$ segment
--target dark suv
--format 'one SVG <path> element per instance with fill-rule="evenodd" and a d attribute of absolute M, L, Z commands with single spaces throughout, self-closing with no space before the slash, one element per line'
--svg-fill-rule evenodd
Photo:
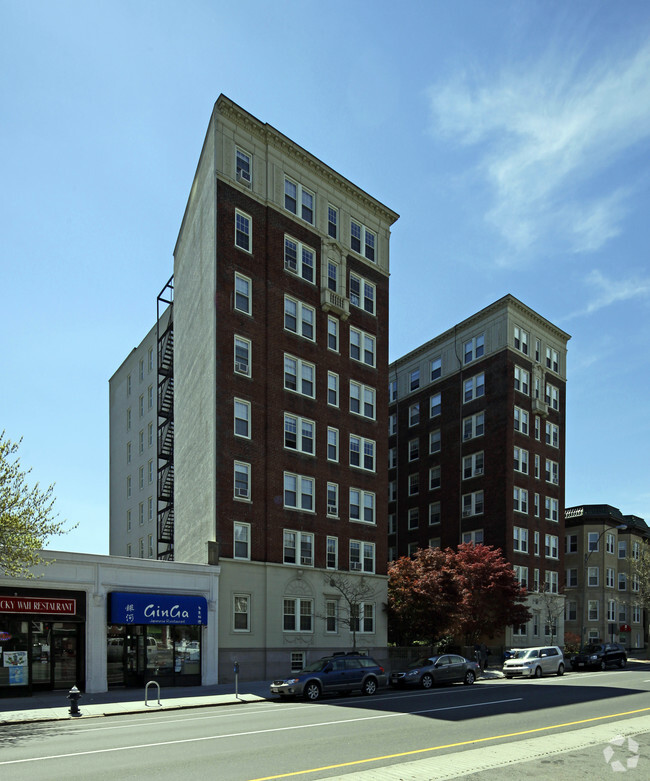
<path fill-rule="evenodd" d="M 370 657 L 356 653 L 342 653 L 322 658 L 290 677 L 273 681 L 270 687 L 271 693 L 286 697 L 302 696 L 311 701 L 317 701 L 323 693 L 334 692 L 345 693 L 357 690 L 366 695 L 374 694 L 379 687 L 386 686 L 387 678 L 384 669 Z"/>
<path fill-rule="evenodd" d="M 625 649 L 620 645 L 616 643 L 592 643 L 585 647 L 577 654 L 572 657 L 571 662 L 572 669 L 576 670 L 588 668 L 598 668 L 604 671 L 608 665 L 616 665 L 622 669 L 627 663 L 627 655 Z"/>

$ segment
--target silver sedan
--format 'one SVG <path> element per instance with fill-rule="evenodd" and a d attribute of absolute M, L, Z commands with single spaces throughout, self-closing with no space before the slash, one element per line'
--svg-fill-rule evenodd
<path fill-rule="evenodd" d="M 435 684 L 462 682 L 470 686 L 480 675 L 480 667 L 476 662 L 455 654 L 444 654 L 439 656 L 423 657 L 412 663 L 403 671 L 392 671 L 390 678 L 391 686 L 419 686 L 426 689 L 430 688 Z"/>

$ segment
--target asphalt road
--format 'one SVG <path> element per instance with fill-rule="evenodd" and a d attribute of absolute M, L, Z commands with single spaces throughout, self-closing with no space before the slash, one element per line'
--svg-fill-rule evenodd
<path fill-rule="evenodd" d="M 20 781 L 136 779 L 247 781 L 278 778 L 311 779 L 334 778 L 393 779 L 470 778 L 482 781 L 510 778 L 564 779 L 620 777 L 602 753 L 626 722 L 649 726 L 637 739 L 637 763 L 626 778 L 650 778 L 650 670 L 649 666 L 523 681 L 483 680 L 472 686 L 455 685 L 428 691 L 384 691 L 372 697 L 333 697 L 312 704 L 301 701 L 274 702 L 41 724 L 5 725 L 0 733 L 0 777 Z M 587 752 L 580 740 L 589 733 L 599 741 Z M 566 770 L 573 759 L 574 771 Z"/>

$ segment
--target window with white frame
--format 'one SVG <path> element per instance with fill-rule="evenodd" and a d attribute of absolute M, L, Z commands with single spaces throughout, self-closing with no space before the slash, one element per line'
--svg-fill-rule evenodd
<path fill-rule="evenodd" d="M 545 430 L 546 434 L 545 438 L 546 444 L 556 448 L 559 447 L 559 426 L 556 425 L 547 421 L 545 424 Z"/>
<path fill-rule="evenodd" d="M 534 493 L 534 516 L 538 518 L 540 517 L 540 494 L 538 493 Z"/>
<path fill-rule="evenodd" d="M 328 204 L 328 211 L 327 226 L 328 236 L 334 239 L 338 239 L 339 214 L 338 209 L 330 204 Z"/>
<path fill-rule="evenodd" d="M 334 536 L 328 536 L 326 542 L 326 569 L 338 569 L 338 538 Z"/>
<path fill-rule="evenodd" d="M 529 455 L 527 450 L 514 446 L 514 470 L 524 474 L 528 474 L 528 465 Z"/>
<path fill-rule="evenodd" d="M 558 535 L 545 534 L 545 558 L 559 559 L 559 554 Z"/>
<path fill-rule="evenodd" d="M 477 529 L 470 531 L 464 532 L 462 535 L 462 542 L 468 544 L 474 544 L 476 545 L 484 543 L 484 534 L 483 529 Z"/>
<path fill-rule="evenodd" d="M 397 465 L 397 447 L 390 447 L 388 451 L 388 465 L 389 469 L 395 468 Z"/>
<path fill-rule="evenodd" d="M 249 523 L 234 522 L 233 531 L 234 544 L 233 549 L 233 557 L 236 559 L 241 559 L 250 560 L 250 540 L 251 528 Z"/>
<path fill-rule="evenodd" d="M 327 483 L 327 515 L 331 517 L 338 517 L 339 513 L 338 483 Z"/>
<path fill-rule="evenodd" d="M 152 409 L 153 405 L 153 387 L 151 384 L 148 388 L 147 395 L 147 407 L 149 410 Z"/>
<path fill-rule="evenodd" d="M 376 286 L 351 271 L 350 276 L 350 304 L 358 308 L 360 308 L 373 315 L 375 314 Z"/>
<path fill-rule="evenodd" d="M 529 545 L 529 532 L 526 528 L 514 526 L 513 529 L 513 549 L 515 552 L 528 553 Z"/>
<path fill-rule="evenodd" d="M 375 337 L 365 332 L 350 326 L 350 356 L 352 359 L 373 367 L 375 366 L 376 342 Z"/>
<path fill-rule="evenodd" d="M 310 455 L 314 455 L 315 451 L 315 425 L 314 421 L 291 414 L 285 412 L 284 419 L 284 447 L 288 449 L 303 453 Z"/>
<path fill-rule="evenodd" d="M 440 378 L 442 373 L 441 368 L 441 358 L 435 358 L 430 361 L 430 380 L 432 381 L 436 380 Z"/>
<path fill-rule="evenodd" d="M 149 534 L 147 538 L 147 552 L 148 558 L 153 558 L 154 556 L 154 548 L 153 535 Z"/>
<path fill-rule="evenodd" d="M 533 570 L 532 591 L 539 592 L 540 588 L 540 570 L 536 568 Z"/>
<path fill-rule="evenodd" d="M 483 450 L 463 457 L 463 479 L 469 479 L 478 476 L 483 475 L 484 471 L 484 454 Z"/>
<path fill-rule="evenodd" d="M 632 592 L 637 593 L 641 592 L 640 591 L 640 579 L 638 574 L 633 572 L 632 577 Z"/>
<path fill-rule="evenodd" d="M 435 525 L 441 523 L 441 504 L 438 500 L 438 502 L 429 503 L 429 525 Z"/>
<path fill-rule="evenodd" d="M 607 588 L 615 588 L 615 572 L 614 568 L 608 567 L 606 569 L 606 577 L 605 584 Z"/>
<path fill-rule="evenodd" d="M 553 521 L 559 521 L 559 500 L 551 497 L 545 497 L 545 519 Z"/>
<path fill-rule="evenodd" d="M 515 565 L 514 564 L 513 568 L 516 579 L 521 587 L 528 588 L 528 567 Z"/>
<path fill-rule="evenodd" d="M 252 179 L 252 157 L 246 152 L 237 148 L 236 153 L 236 180 L 250 186 Z"/>
<path fill-rule="evenodd" d="M 375 493 L 355 488 L 350 488 L 349 495 L 349 516 L 351 521 L 358 521 L 371 524 L 376 524 L 375 507 Z"/>
<path fill-rule="evenodd" d="M 482 514 L 484 509 L 484 493 L 482 490 L 462 495 L 462 513 L 463 517 L 474 516 L 472 515 Z"/>
<path fill-rule="evenodd" d="M 339 353 L 339 322 L 337 318 L 333 317 L 328 317 L 328 349 Z"/>
<path fill-rule="evenodd" d="M 545 390 L 545 401 L 553 410 L 559 411 L 559 389 L 547 383 Z"/>
<path fill-rule="evenodd" d="M 144 543 L 144 538 L 140 537 L 142 538 L 139 538 L 139 556 L 140 558 L 144 558 L 144 550 L 145 552 Z"/>
<path fill-rule="evenodd" d="M 360 603 L 356 603 L 351 606 L 350 627 L 351 631 L 363 634 L 374 633 L 374 623 L 375 607 L 373 603 L 365 602 Z"/>
<path fill-rule="evenodd" d="M 407 518 L 408 520 L 408 530 L 417 529 L 419 525 L 419 507 L 408 508 Z"/>
<path fill-rule="evenodd" d="M 521 408 L 515 406 L 514 411 L 514 430 L 527 436 L 529 432 L 529 413 Z"/>
<path fill-rule="evenodd" d="M 599 550 L 600 533 L 596 532 L 589 532 L 587 536 L 588 538 L 588 552 L 594 552 Z"/>
<path fill-rule="evenodd" d="M 327 260 L 327 288 L 333 292 L 338 293 L 339 285 L 339 265 L 335 262 L 331 260 Z"/>
<path fill-rule="evenodd" d="M 234 461 L 234 497 L 239 500 L 250 500 L 250 486 L 251 464 L 239 461 Z"/>
<path fill-rule="evenodd" d="M 141 418 L 144 414 L 144 394 L 141 394 L 139 398 L 139 415 Z"/>
<path fill-rule="evenodd" d="M 513 625 L 512 629 L 512 633 L 513 637 L 517 637 L 521 636 L 522 637 L 526 636 L 527 632 L 527 624 L 520 624 L 518 625 Z"/>
<path fill-rule="evenodd" d="M 464 363 L 467 364 L 483 356 L 485 349 L 485 342 L 484 333 L 464 342 Z"/>
<path fill-rule="evenodd" d="M 413 473 L 409 475 L 408 482 L 408 492 L 409 496 L 413 496 L 419 494 L 419 473 Z"/>
<path fill-rule="evenodd" d="M 314 202 L 315 198 L 314 193 L 288 177 L 285 176 L 284 189 L 284 204 L 286 210 L 300 217 L 306 222 L 310 224 L 314 224 Z"/>
<path fill-rule="evenodd" d="M 388 518 L 388 534 L 395 534 L 397 529 L 396 520 L 396 513 L 389 513 Z"/>
<path fill-rule="evenodd" d="M 530 373 L 521 367 L 515 365 L 514 370 L 514 386 L 515 390 L 529 396 L 530 386 Z"/>
<path fill-rule="evenodd" d="M 350 243 L 351 249 L 372 262 L 376 262 L 376 234 L 368 229 L 362 224 L 352 219 L 350 223 Z"/>
<path fill-rule="evenodd" d="M 375 472 L 375 451 L 376 445 L 375 441 L 355 435 L 350 434 L 349 441 L 349 461 L 350 465 L 365 470 Z"/>
<path fill-rule="evenodd" d="M 429 453 L 432 454 L 437 453 L 441 451 L 441 432 L 439 428 L 435 430 L 430 432 L 429 437 Z"/>
<path fill-rule="evenodd" d="M 415 403 L 410 405 L 408 412 L 409 426 L 413 426 L 419 424 L 420 418 L 420 408 L 419 401 Z"/>
<path fill-rule="evenodd" d="M 149 497 L 147 501 L 148 512 L 147 513 L 148 521 L 152 521 L 154 516 L 154 510 L 153 497 Z"/>
<path fill-rule="evenodd" d="M 289 296 L 285 295 L 284 300 L 284 324 L 285 330 L 292 332 L 310 341 L 315 341 L 315 309 Z"/>
<path fill-rule="evenodd" d="M 126 495 L 127 499 L 131 498 L 132 492 L 132 478 L 129 474 L 126 478 Z"/>
<path fill-rule="evenodd" d="M 350 540 L 349 547 L 349 562 L 351 571 L 361 571 L 369 573 L 374 573 L 375 569 L 375 544 L 356 540 Z"/>
<path fill-rule="evenodd" d="M 463 419 L 463 442 L 480 436 L 483 436 L 485 428 L 485 412 L 480 412 Z"/>
<path fill-rule="evenodd" d="M 529 334 L 521 328 L 515 325 L 514 330 L 514 344 L 515 348 L 523 353 L 523 354 L 528 355 L 528 350 Z"/>
<path fill-rule="evenodd" d="M 409 387 L 410 391 L 414 391 L 420 387 L 420 369 L 418 368 L 410 372 L 409 377 Z"/>
<path fill-rule="evenodd" d="M 388 502 L 392 502 L 396 500 L 397 490 L 397 484 L 395 480 L 390 480 L 388 486 Z"/>
<path fill-rule="evenodd" d="M 605 536 L 605 548 L 606 552 L 613 555 L 615 552 L 615 535 L 611 533 L 607 533 Z"/>
<path fill-rule="evenodd" d="M 328 389 L 327 393 L 328 405 L 338 407 L 339 405 L 339 378 L 338 374 L 332 372 L 328 372 Z"/>
<path fill-rule="evenodd" d="M 618 559 L 625 559 L 627 556 L 627 540 L 618 540 Z"/>
<path fill-rule="evenodd" d="M 234 432 L 235 436 L 251 439 L 251 403 L 240 399 L 234 398 Z"/>
<path fill-rule="evenodd" d="M 620 623 L 628 623 L 628 615 L 627 604 L 624 602 L 619 602 L 619 615 L 618 619 Z"/>
<path fill-rule="evenodd" d="M 138 451 L 141 455 L 144 451 L 144 430 L 140 430 L 139 432 L 138 439 Z"/>
<path fill-rule="evenodd" d="M 315 254 L 314 250 L 289 236 L 285 236 L 284 249 L 284 266 L 285 270 L 301 278 L 310 283 L 314 283 L 315 277 Z"/>
<path fill-rule="evenodd" d="M 632 558 L 637 561 L 640 559 L 641 553 L 641 546 L 640 542 L 636 541 L 633 542 L 632 553 Z"/>
<path fill-rule="evenodd" d="M 534 459 L 534 475 L 535 479 L 540 479 L 541 469 L 541 459 L 539 454 L 535 454 Z"/>
<path fill-rule="evenodd" d="M 616 604 L 614 600 L 608 600 L 607 605 L 607 621 L 612 622 L 616 620 Z"/>
<path fill-rule="evenodd" d="M 234 306 L 235 309 L 248 315 L 252 315 L 252 283 L 249 278 L 236 272 L 235 277 Z"/>
<path fill-rule="evenodd" d="M 481 397 L 485 394 L 485 380 L 484 373 L 481 373 L 464 381 L 464 394 L 463 399 L 464 403 L 468 402 Z"/>
<path fill-rule="evenodd" d="M 396 434 L 397 430 L 397 417 L 396 413 L 391 413 L 389 416 L 389 436 Z"/>
<path fill-rule="evenodd" d="M 633 604 L 632 609 L 632 623 L 641 623 L 642 607 L 640 604 Z"/>
<path fill-rule="evenodd" d="M 326 607 L 325 624 L 325 629 L 326 633 L 336 634 L 338 630 L 338 604 L 336 600 L 326 600 L 325 607 Z"/>
<path fill-rule="evenodd" d="M 587 567 L 587 585 L 591 587 L 598 587 L 600 579 L 599 576 L 599 567 L 595 566 Z"/>
<path fill-rule="evenodd" d="M 285 353 L 284 358 L 284 389 L 289 390 L 311 398 L 315 398 L 315 365 L 307 362 Z"/>
<path fill-rule="evenodd" d="M 559 372 L 559 352 L 549 347 L 546 347 L 546 367 L 557 373 Z"/>
<path fill-rule="evenodd" d="M 599 600 L 588 600 L 587 607 L 588 605 L 588 621 L 597 621 L 599 618 Z"/>
<path fill-rule="evenodd" d="M 568 568 L 565 573 L 566 581 L 566 586 L 572 588 L 578 586 L 578 572 L 577 568 Z"/>
<path fill-rule="evenodd" d="M 129 440 L 126 445 L 126 463 L 130 465 L 132 458 L 132 450 L 131 443 Z"/>
<path fill-rule="evenodd" d="M 518 512 L 528 514 L 528 490 L 514 486 L 513 491 L 513 509 Z"/>
<path fill-rule="evenodd" d="M 434 490 L 440 488 L 441 484 L 441 466 L 434 466 L 429 469 L 429 490 Z"/>
<path fill-rule="evenodd" d="M 397 400 L 397 381 L 392 379 L 389 383 L 389 403 Z"/>
<path fill-rule="evenodd" d="M 248 252 L 252 252 L 252 243 L 251 220 L 250 216 L 237 209 L 236 208 L 235 217 L 235 242 L 236 246 Z"/>
<path fill-rule="evenodd" d="M 308 533 L 285 529 L 283 533 L 283 562 L 286 564 L 296 564 L 302 566 L 313 566 L 314 536 L 312 533 Z"/>
<path fill-rule="evenodd" d="M 546 481 L 557 485 L 559 482 L 559 464 L 556 462 L 549 459 L 545 459 L 545 477 Z"/>
<path fill-rule="evenodd" d="M 533 536 L 533 553 L 536 557 L 540 555 L 540 531 L 534 531 Z"/>
<path fill-rule="evenodd" d="M 376 396 L 375 388 L 350 380 L 350 412 L 374 420 L 375 418 Z"/>
<path fill-rule="evenodd" d="M 287 472 L 284 472 L 284 507 L 290 509 L 297 509 L 307 511 L 313 511 L 314 507 L 314 478 L 304 476 Z"/>
<path fill-rule="evenodd" d="M 418 543 L 416 542 L 409 542 L 407 548 L 407 554 L 409 557 L 413 557 L 417 552 L 419 548 Z"/>
<path fill-rule="evenodd" d="M 408 461 L 414 461 L 419 459 L 419 440 L 420 439 L 416 438 L 409 441 L 408 446 Z"/>
<path fill-rule="evenodd" d="M 246 594 L 233 594 L 233 631 L 238 632 L 250 632 L 250 595 Z"/>
<path fill-rule="evenodd" d="M 235 334 L 234 339 L 234 371 L 239 374 L 250 377 L 251 375 L 251 341 Z"/>
<path fill-rule="evenodd" d="M 283 630 L 286 632 L 313 632 L 313 599 L 293 597 L 289 598 L 283 598 Z"/>
<path fill-rule="evenodd" d="M 154 436 L 153 438 L 154 427 L 152 422 L 151 421 L 148 425 L 148 447 L 152 447 L 153 446 L 153 442 Z"/>
<path fill-rule="evenodd" d="M 332 427 L 328 427 L 327 434 L 327 460 L 333 462 L 338 462 L 339 458 L 339 433 L 338 429 Z"/>
<path fill-rule="evenodd" d="M 431 419 L 441 414 L 441 393 L 436 393 L 431 396 L 429 402 L 429 415 Z"/>

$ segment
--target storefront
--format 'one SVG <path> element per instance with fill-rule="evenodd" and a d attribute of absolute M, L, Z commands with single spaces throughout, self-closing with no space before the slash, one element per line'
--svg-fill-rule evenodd
<path fill-rule="evenodd" d="M 85 592 L 30 588 L 0 588 L 0 696 L 17 696 L 43 690 L 69 689 L 75 684 L 81 688 L 85 685 L 85 640 L 86 596 Z"/>
<path fill-rule="evenodd" d="M 108 597 L 107 644 L 107 678 L 109 687 L 126 686 L 141 686 L 154 679 L 162 686 L 201 685 L 202 627 L 207 626 L 208 616 L 207 600 L 203 596 L 110 592 Z"/>

